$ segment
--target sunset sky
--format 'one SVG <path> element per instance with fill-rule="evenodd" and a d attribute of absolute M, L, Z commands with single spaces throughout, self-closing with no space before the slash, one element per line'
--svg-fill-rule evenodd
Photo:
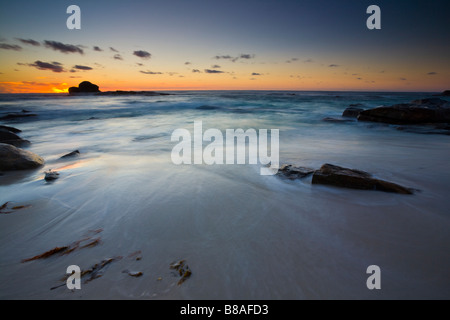
<path fill-rule="evenodd" d="M 450 2 L 437 0 L 429 1 L 353 1 L 349 0 L 333 1 L 234 0 L 222 1 L 212 0 L 86 1 L 82 0 L 62 1 L 0 1 L 0 92 L 62 92 L 86 79 L 99 85 L 101 91 L 116 90 L 314 90 L 413 91 L 439 92 L 450 88 L 450 18 Z M 66 27 L 67 7 L 76 3 L 81 9 L 81 30 L 70 30 Z M 381 30 L 367 30 L 367 6 L 375 4 L 381 8 Z"/>

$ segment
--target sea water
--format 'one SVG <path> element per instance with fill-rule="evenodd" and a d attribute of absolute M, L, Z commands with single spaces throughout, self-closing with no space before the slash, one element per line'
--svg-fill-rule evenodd
<path fill-rule="evenodd" d="M 357 122 L 323 121 L 326 117 L 340 119 L 342 112 L 351 104 L 361 103 L 366 108 L 406 102 L 432 95 L 423 93 L 228 91 L 184 91 L 158 96 L 131 95 L 125 96 L 9 95 L 0 95 L 0 117 L 9 113 L 27 111 L 37 116 L 0 122 L 22 130 L 21 137 L 31 142 L 27 149 L 45 158 L 45 165 L 37 170 L 22 172 L 5 172 L 0 177 L 0 205 L 9 201 L 8 207 L 25 206 L 8 214 L 0 214 L 0 299 L 345 299 L 450 298 L 450 171 L 448 166 L 450 155 L 450 136 L 409 132 L 392 125 Z M 202 121 L 203 129 L 279 129 L 279 162 L 317 169 L 326 163 L 367 171 L 379 178 L 419 190 L 413 196 L 312 185 L 310 177 L 300 180 L 288 180 L 275 176 L 260 176 L 260 165 L 175 165 L 171 159 L 173 131 L 181 127 L 193 132 L 194 121 Z M 77 265 L 85 271 L 106 258 L 123 257 L 101 270 L 100 277 L 87 282 L 82 280 L 80 290 L 70 290 L 63 284 L 68 265 Z M 27 262 L 23 260 L 87 237 L 97 230 L 98 245 L 76 250 L 70 253 Z M 369 290 L 366 285 L 370 265 L 379 265 L 381 272 L 381 290 Z M 170 268 L 170 264 L 183 259 L 193 274 L 178 286 L 179 276 Z M 44 181 L 44 172 L 50 169 L 60 172 L 59 178 L 53 182 Z M 59 159 L 63 155 L 75 150 L 81 151 L 78 157 Z M 139 278 L 130 277 L 124 270 L 143 272 Z"/>

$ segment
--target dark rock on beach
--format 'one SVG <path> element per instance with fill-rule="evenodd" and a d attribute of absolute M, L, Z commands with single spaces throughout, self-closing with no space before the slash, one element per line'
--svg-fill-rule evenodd
<path fill-rule="evenodd" d="M 312 180 L 312 184 L 316 184 L 329 185 L 346 188 L 366 190 L 375 190 L 403 194 L 413 194 L 413 189 L 407 188 L 387 181 L 376 179 L 369 173 L 363 171 L 341 167 L 330 164 L 324 164 L 320 169 L 314 172 Z"/>
<path fill-rule="evenodd" d="M 77 86 L 79 87 L 70 87 L 69 90 L 68 89 L 70 95 L 76 94 L 91 93 L 96 93 L 100 92 L 99 87 L 96 85 L 88 81 L 83 81 Z"/>
<path fill-rule="evenodd" d="M 450 90 L 446 90 L 439 95 L 443 96 L 450 96 Z"/>
<path fill-rule="evenodd" d="M 427 99 L 422 99 L 413 101 L 409 103 L 398 104 L 390 106 L 383 106 L 367 110 L 360 112 L 358 119 L 360 121 L 379 122 L 391 124 L 413 124 L 436 123 L 450 123 L 450 102 L 437 98 L 431 98 Z"/>
<path fill-rule="evenodd" d="M 78 150 L 74 150 L 76 151 L 73 151 L 60 157 L 60 159 L 70 158 L 73 157 L 78 156 L 80 155 L 80 151 Z"/>
<path fill-rule="evenodd" d="M 38 168 L 44 164 L 44 160 L 39 156 L 29 151 L 18 148 L 14 146 L 8 144 L 0 143 L 0 170 L 6 171 L 15 170 L 22 170 Z"/>
<path fill-rule="evenodd" d="M 0 125 L 0 130 L 12 132 L 14 133 L 18 133 L 22 132 L 21 130 L 13 127 Z"/>
<path fill-rule="evenodd" d="M 17 147 L 29 145 L 31 143 L 27 140 L 25 140 L 20 137 L 14 133 L 0 128 L 0 143 L 3 143 L 12 145 Z"/>

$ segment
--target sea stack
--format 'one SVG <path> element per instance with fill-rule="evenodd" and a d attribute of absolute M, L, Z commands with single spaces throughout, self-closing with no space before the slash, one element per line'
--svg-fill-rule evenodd
<path fill-rule="evenodd" d="M 71 95 L 81 94 L 90 93 L 96 93 L 100 92 L 99 88 L 100 87 L 88 81 L 83 81 L 77 86 L 79 87 L 70 87 L 68 91 L 70 96 Z"/>

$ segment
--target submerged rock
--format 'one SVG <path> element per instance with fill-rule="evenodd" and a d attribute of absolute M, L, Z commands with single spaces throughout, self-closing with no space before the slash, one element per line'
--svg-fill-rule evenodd
<path fill-rule="evenodd" d="M 339 118 L 326 117 L 326 118 L 321 119 L 326 122 L 343 123 L 354 122 L 354 120 L 345 119 Z"/>
<path fill-rule="evenodd" d="M 10 113 L 4 116 L 0 117 L 0 120 L 12 120 L 26 118 L 32 117 L 36 117 L 38 115 L 26 112 L 21 112 L 23 113 Z"/>
<path fill-rule="evenodd" d="M 311 168 L 302 167 L 298 167 L 291 165 L 282 165 L 279 170 L 278 169 L 277 175 L 285 178 L 291 179 L 291 180 L 304 178 L 309 175 L 313 173 L 314 173 L 315 170 Z"/>
<path fill-rule="evenodd" d="M 366 172 L 358 170 L 346 168 L 330 164 L 324 164 L 320 169 L 314 172 L 312 180 L 312 184 L 321 184 L 354 189 L 369 190 L 375 190 L 403 194 L 413 194 L 413 189 L 407 188 L 387 181 L 376 179 L 370 174 Z"/>
<path fill-rule="evenodd" d="M 360 104 L 353 104 L 344 110 L 344 111 L 342 115 L 344 117 L 353 118 L 357 118 L 362 111 L 364 111 L 365 110 L 361 107 L 364 105 Z"/>
<path fill-rule="evenodd" d="M 0 170 L 8 171 L 13 170 L 22 170 L 38 168 L 44 164 L 44 159 L 37 155 L 29 151 L 21 149 L 9 144 L 0 143 Z"/>
<path fill-rule="evenodd" d="M 361 121 L 379 122 L 393 124 L 413 124 L 436 123 L 450 123 L 450 103 L 444 100 L 437 98 L 430 98 L 428 99 L 422 99 L 413 101 L 409 103 L 398 104 L 390 106 L 383 106 L 363 111 L 359 115 L 357 119 Z"/>

